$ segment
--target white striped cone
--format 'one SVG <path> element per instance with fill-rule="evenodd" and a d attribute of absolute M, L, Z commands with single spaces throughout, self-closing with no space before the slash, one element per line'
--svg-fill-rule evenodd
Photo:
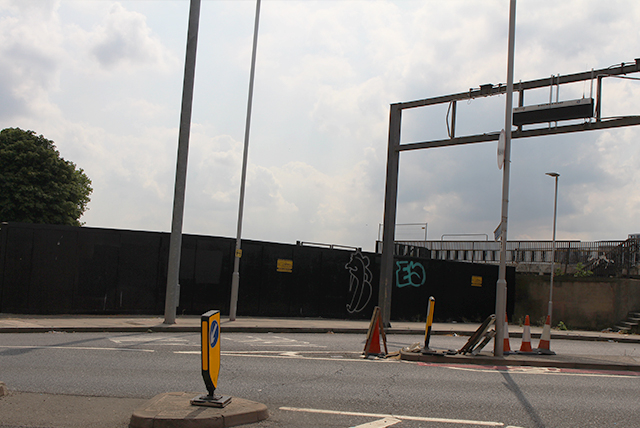
<path fill-rule="evenodd" d="M 529 353 L 534 351 L 533 350 L 531 344 L 530 326 L 530 322 L 528 314 L 525 318 L 525 323 L 523 331 L 522 342 L 521 347 L 519 352 L 525 352 Z"/>
<path fill-rule="evenodd" d="M 504 334 L 503 347 L 503 351 L 506 352 L 511 352 L 510 344 L 509 340 L 508 323 L 507 315 L 505 314 Z"/>
<path fill-rule="evenodd" d="M 556 354 L 550 350 L 550 332 L 551 326 L 550 315 L 548 315 L 545 323 L 539 344 L 537 350 L 539 353 L 552 355 Z"/>

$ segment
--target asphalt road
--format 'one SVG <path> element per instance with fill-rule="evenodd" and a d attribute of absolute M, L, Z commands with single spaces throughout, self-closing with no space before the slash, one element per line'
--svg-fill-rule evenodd
<path fill-rule="evenodd" d="M 547 427 L 638 427 L 640 423 L 637 407 L 640 385 L 639 373 L 618 373 L 532 368 L 499 369 L 477 366 L 430 365 L 394 360 L 365 360 L 360 357 L 364 344 L 364 337 L 357 335 L 323 334 L 260 334 L 228 333 L 222 337 L 222 363 L 218 392 L 264 403 L 270 408 L 271 418 L 253 426 L 258 427 L 421 427 L 467 427 L 492 426 L 532 428 Z M 46 334 L 0 334 L 0 378 L 14 391 L 95 396 L 148 398 L 167 391 L 205 391 L 200 372 L 200 340 L 198 334 L 113 334 L 50 333 Z M 640 344 L 554 341 L 551 346 L 556 351 L 576 354 L 605 353 L 616 355 L 638 355 Z M 432 347 L 459 349 L 468 338 L 435 336 L 431 340 Z M 420 336 L 389 336 L 389 351 L 424 340 Z"/>

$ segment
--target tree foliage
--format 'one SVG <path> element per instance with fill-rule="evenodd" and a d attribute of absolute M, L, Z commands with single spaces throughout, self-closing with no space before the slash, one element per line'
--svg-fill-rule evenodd
<path fill-rule="evenodd" d="M 81 225 L 79 219 L 86 210 L 90 200 L 89 196 L 92 192 L 91 181 L 80 168 L 76 168 L 75 164 L 62 158 L 56 149 L 54 142 L 41 135 L 37 136 L 34 131 L 25 131 L 19 128 L 7 128 L 0 131 L 0 221 L 71 225 Z"/>

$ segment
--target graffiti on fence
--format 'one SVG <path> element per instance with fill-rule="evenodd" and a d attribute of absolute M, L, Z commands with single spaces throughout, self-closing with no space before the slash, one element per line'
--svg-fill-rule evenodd
<path fill-rule="evenodd" d="M 396 261 L 396 284 L 398 288 L 401 288 L 407 286 L 419 287 L 426 282 L 426 272 L 424 267 L 421 262 L 407 261 Z"/>
<path fill-rule="evenodd" d="M 370 261 L 367 256 L 363 256 L 359 249 L 351 255 L 350 260 L 345 266 L 350 275 L 348 302 L 346 308 L 349 313 L 356 313 L 361 311 L 366 307 L 370 300 L 372 295 L 372 287 L 371 282 L 372 278 L 372 274 L 369 268 Z"/>

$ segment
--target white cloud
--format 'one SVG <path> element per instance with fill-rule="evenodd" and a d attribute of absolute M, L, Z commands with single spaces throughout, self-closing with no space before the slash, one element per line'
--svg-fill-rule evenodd
<path fill-rule="evenodd" d="M 601 233 L 594 233 L 589 229 L 603 229 L 618 237 L 623 237 L 638 230 L 638 215 L 640 208 L 640 194 L 637 190 L 640 183 L 640 174 L 637 165 L 640 160 L 640 149 L 637 144 L 640 134 L 637 129 L 629 128 L 619 132 L 604 132 L 599 135 L 595 144 L 594 152 L 598 157 L 601 170 L 600 178 L 597 182 L 584 184 L 572 182 L 564 192 L 564 197 L 568 199 L 574 208 L 566 220 L 563 226 L 572 237 L 577 238 L 586 234 L 598 237 L 598 239 L 608 239 Z"/>
<path fill-rule="evenodd" d="M 367 210 L 378 201 L 372 201 L 372 194 L 370 190 L 369 163 L 364 160 L 337 174 L 328 175 L 303 162 L 291 162 L 281 167 L 264 170 L 248 182 L 247 205 L 248 209 L 247 216 L 249 222 L 253 221 L 253 226 L 247 228 L 247 232 L 264 234 L 274 241 L 280 239 L 291 243 L 298 240 L 349 245 L 358 245 L 364 237 L 362 232 L 375 230 L 378 220 L 379 213 Z"/>
<path fill-rule="evenodd" d="M 34 17 L 37 21 L 51 19 L 60 5 L 60 0 L 50 0 L 44 2 L 40 0 L 3 0 L 0 4 L 0 10 L 4 9 L 14 13 L 17 13 L 24 17 Z"/>
<path fill-rule="evenodd" d="M 250 144 L 244 234 L 246 238 L 290 242 L 300 240 L 360 246 L 372 250 L 382 216 L 389 104 L 465 91 L 484 83 L 505 83 L 508 2 L 444 1 L 297 1 L 263 2 Z M 33 129 L 56 142 L 62 154 L 86 170 L 95 188 L 86 221 L 89 226 L 169 230 L 173 196 L 188 2 L 91 1 L 0 1 L 0 124 Z M 639 213 L 637 129 L 626 129 L 515 141 L 513 146 L 509 238 L 546 239 L 550 234 L 553 197 L 552 181 L 543 174 L 553 169 L 561 173 L 558 237 L 578 239 L 617 239 L 638 231 L 635 223 Z M 186 232 L 235 236 L 254 8 L 252 2 L 221 1 L 202 4 L 184 227 Z M 633 58 L 639 47 L 640 2 L 586 0 L 578 2 L 517 2 L 516 81 L 604 67 Z M 478 145 L 405 153 L 401 157 L 398 223 L 428 223 L 430 239 L 446 233 L 491 233 L 499 221 L 502 173 L 497 168 L 494 142 Z M 495 131 L 503 126 L 504 97 L 458 104 L 458 134 Z M 446 136 L 446 107 L 403 113 L 403 141 L 422 141 Z M 632 81 L 605 81 L 604 115 L 640 114 L 640 85 Z M 562 87 L 561 97 L 579 97 L 589 86 Z M 549 97 L 543 90 L 526 101 Z"/>
<path fill-rule="evenodd" d="M 0 4 L 0 94 L 3 100 L 0 109 L 0 121 L 19 114 L 32 113 L 42 114 L 48 103 L 48 92 L 58 89 L 58 83 L 60 68 L 65 59 L 65 52 L 61 49 L 62 39 L 59 29 L 59 23 L 55 12 L 59 2 L 14 1 Z"/>
<path fill-rule="evenodd" d="M 140 13 L 127 10 L 120 3 L 115 3 L 111 7 L 103 22 L 95 27 L 93 32 L 88 35 L 89 47 L 91 53 L 103 67 L 109 69 L 121 66 L 142 65 L 164 67 L 168 59 L 162 44 L 147 25 L 145 16 Z"/>

